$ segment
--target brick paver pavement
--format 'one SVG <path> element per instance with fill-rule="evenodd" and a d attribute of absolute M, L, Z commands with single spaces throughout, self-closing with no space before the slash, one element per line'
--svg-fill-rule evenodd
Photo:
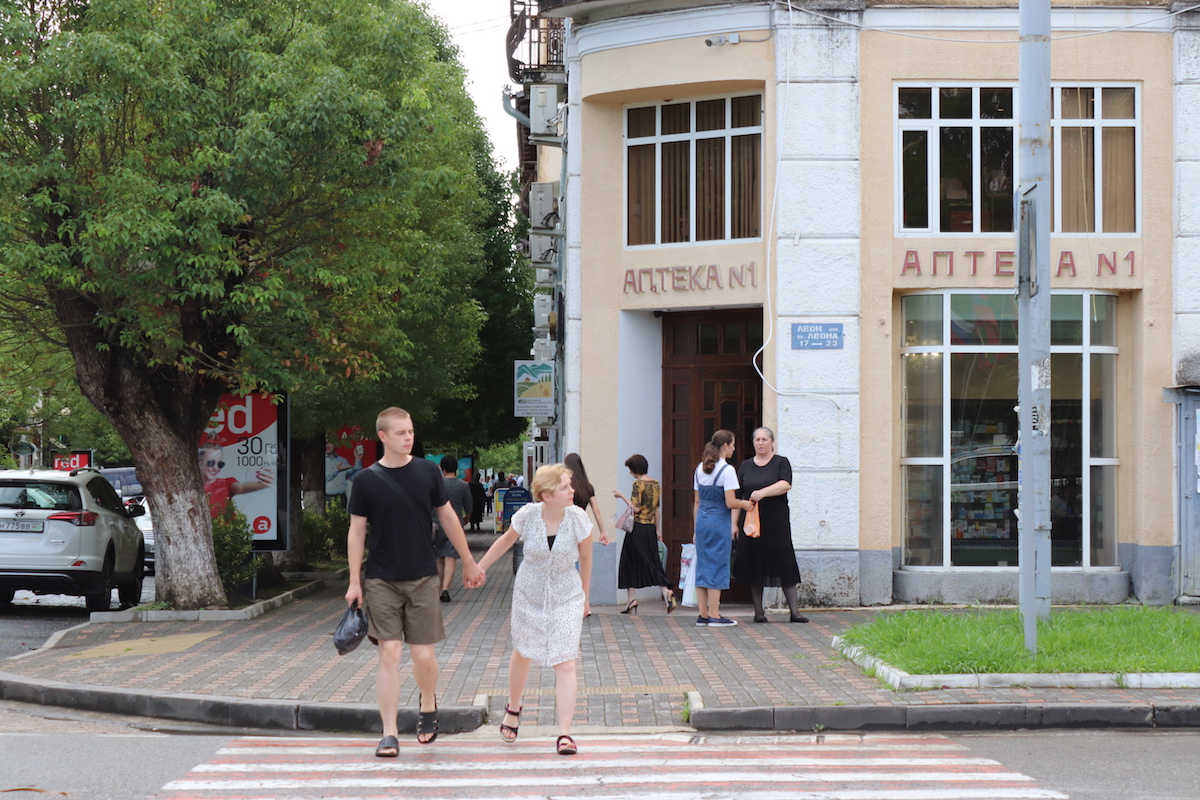
<path fill-rule="evenodd" d="M 786 613 L 772 624 L 752 625 L 749 607 L 724 606 L 726 613 L 744 623 L 736 627 L 716 629 L 694 627 L 695 611 L 684 608 L 668 616 L 661 602 L 642 600 L 638 616 L 619 615 L 620 607 L 596 607 L 583 628 L 578 725 L 612 727 L 636 725 L 666 728 L 683 724 L 687 691 L 698 692 L 706 708 L 1079 703 L 1193 705 L 1200 703 L 1200 690 L 1060 689 L 1008 688 L 895 692 L 832 650 L 832 637 L 884 610 L 809 610 L 810 624 L 787 624 Z M 0 663 L 0 671 L 38 680 L 129 689 L 151 693 L 182 693 L 250 699 L 345 703 L 374 703 L 375 649 L 366 643 L 350 655 L 337 657 L 331 642 L 332 631 L 344 607 L 344 584 L 331 586 L 250 621 L 123 623 L 88 623 L 65 634 L 54 647 Z M 440 702 L 444 705 L 470 705 L 483 695 L 492 719 L 503 709 L 508 657 L 511 563 L 506 559 L 492 569 L 487 587 L 473 591 L 455 588 L 453 601 L 443 607 L 449 637 L 438 646 Z M 533 668 L 522 723 L 549 725 L 553 723 L 553 670 Z M 405 658 L 401 705 L 415 706 L 418 695 Z M 474 546 L 483 546 L 491 537 L 472 536 Z"/>

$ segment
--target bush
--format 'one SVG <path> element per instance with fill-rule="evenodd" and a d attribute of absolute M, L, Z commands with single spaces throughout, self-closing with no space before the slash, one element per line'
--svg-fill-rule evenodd
<path fill-rule="evenodd" d="M 337 502 L 329 502 L 323 515 L 311 509 L 304 509 L 303 514 L 303 530 L 305 559 L 311 562 L 330 561 L 337 554 L 344 555 L 346 551 L 346 538 L 350 517 L 344 506 Z"/>
<path fill-rule="evenodd" d="M 308 562 L 330 560 L 333 544 L 329 518 L 307 507 L 303 512 L 303 523 L 304 556 Z"/>
<path fill-rule="evenodd" d="M 247 518 L 237 510 L 232 502 L 227 502 L 221 512 L 213 517 L 212 523 L 214 548 L 218 573 L 227 597 L 230 596 L 253 578 L 257 571 L 261 556 L 252 556 L 252 535 Z"/>

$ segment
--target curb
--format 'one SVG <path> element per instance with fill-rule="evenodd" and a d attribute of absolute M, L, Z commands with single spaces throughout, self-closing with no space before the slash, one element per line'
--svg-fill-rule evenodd
<path fill-rule="evenodd" d="M 1200 726 L 1200 705 L 1112 704 L 986 704 L 883 706 L 807 706 L 707 709 L 692 712 L 689 722 L 695 729 L 708 731 L 729 730 L 794 731 L 810 732 L 884 730 L 926 731 L 951 730 L 1007 730 L 1041 728 L 1190 728 Z"/>
<path fill-rule="evenodd" d="M 211 724 L 235 728 L 366 733 L 381 733 L 382 727 L 377 706 L 365 703 L 329 703 L 283 700 L 246 699 L 181 693 L 152 693 L 136 690 L 33 680 L 9 673 L 0 672 L 0 699 L 46 706 L 56 706 L 107 713 Z M 444 706 L 439 709 L 439 728 L 446 733 L 474 731 L 485 723 L 484 709 L 478 707 Z M 401 707 L 398 712 L 399 731 L 416 734 L 417 709 Z"/>
<path fill-rule="evenodd" d="M 883 706 L 791 706 L 709 709 L 698 700 L 691 708 L 689 727 L 699 731 L 773 731 L 806 732 L 894 730 L 919 731 L 958 730 L 1006 730 L 1040 728 L 1200 728 L 1200 704 L 982 704 Z M 148 693 L 144 691 L 34 680 L 0 671 L 0 699 L 117 714 L 262 730 L 378 733 L 382 730 L 376 705 L 364 703 L 326 703 L 283 700 L 246 699 L 179 693 Z M 480 697 L 473 706 L 444 706 L 439 709 L 440 729 L 447 734 L 474 731 L 486 723 L 486 705 Z M 401 708 L 398 712 L 400 731 L 415 734 L 416 708 Z"/>
<path fill-rule="evenodd" d="M 896 691 L 904 691 L 973 688 L 1076 688 L 1163 689 L 1174 688 L 1189 689 L 1200 688 L 1200 673 L 988 673 L 966 674 L 927 674 L 913 675 L 897 668 L 871 655 L 860 647 L 847 644 L 841 636 L 835 636 L 832 641 L 832 647 L 866 672 L 871 673 Z"/>
<path fill-rule="evenodd" d="M 243 621 L 250 620 L 324 588 L 327 581 L 344 577 L 344 570 L 336 573 L 295 573 L 301 579 L 319 576 L 304 585 L 241 609 L 199 610 L 133 610 L 110 612 L 91 612 L 89 623 L 160 622 L 175 621 Z"/>

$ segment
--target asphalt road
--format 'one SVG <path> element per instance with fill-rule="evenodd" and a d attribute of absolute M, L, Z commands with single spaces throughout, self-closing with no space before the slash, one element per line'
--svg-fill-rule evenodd
<path fill-rule="evenodd" d="M 11 605 L 0 605 L 0 659 L 9 658 L 41 647 L 49 637 L 57 631 L 87 622 L 90 616 L 83 598 L 66 595 L 36 595 L 27 591 L 18 591 Z M 154 577 L 146 576 L 143 587 L 142 603 L 152 602 L 155 596 Z M 117 608 L 116 595 L 114 591 L 113 608 Z"/>

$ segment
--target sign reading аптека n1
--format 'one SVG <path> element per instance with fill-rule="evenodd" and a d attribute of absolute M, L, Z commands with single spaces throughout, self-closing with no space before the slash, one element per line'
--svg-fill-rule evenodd
<path fill-rule="evenodd" d="M 842 349 L 844 345 L 843 323 L 792 323 L 792 350 Z"/>

